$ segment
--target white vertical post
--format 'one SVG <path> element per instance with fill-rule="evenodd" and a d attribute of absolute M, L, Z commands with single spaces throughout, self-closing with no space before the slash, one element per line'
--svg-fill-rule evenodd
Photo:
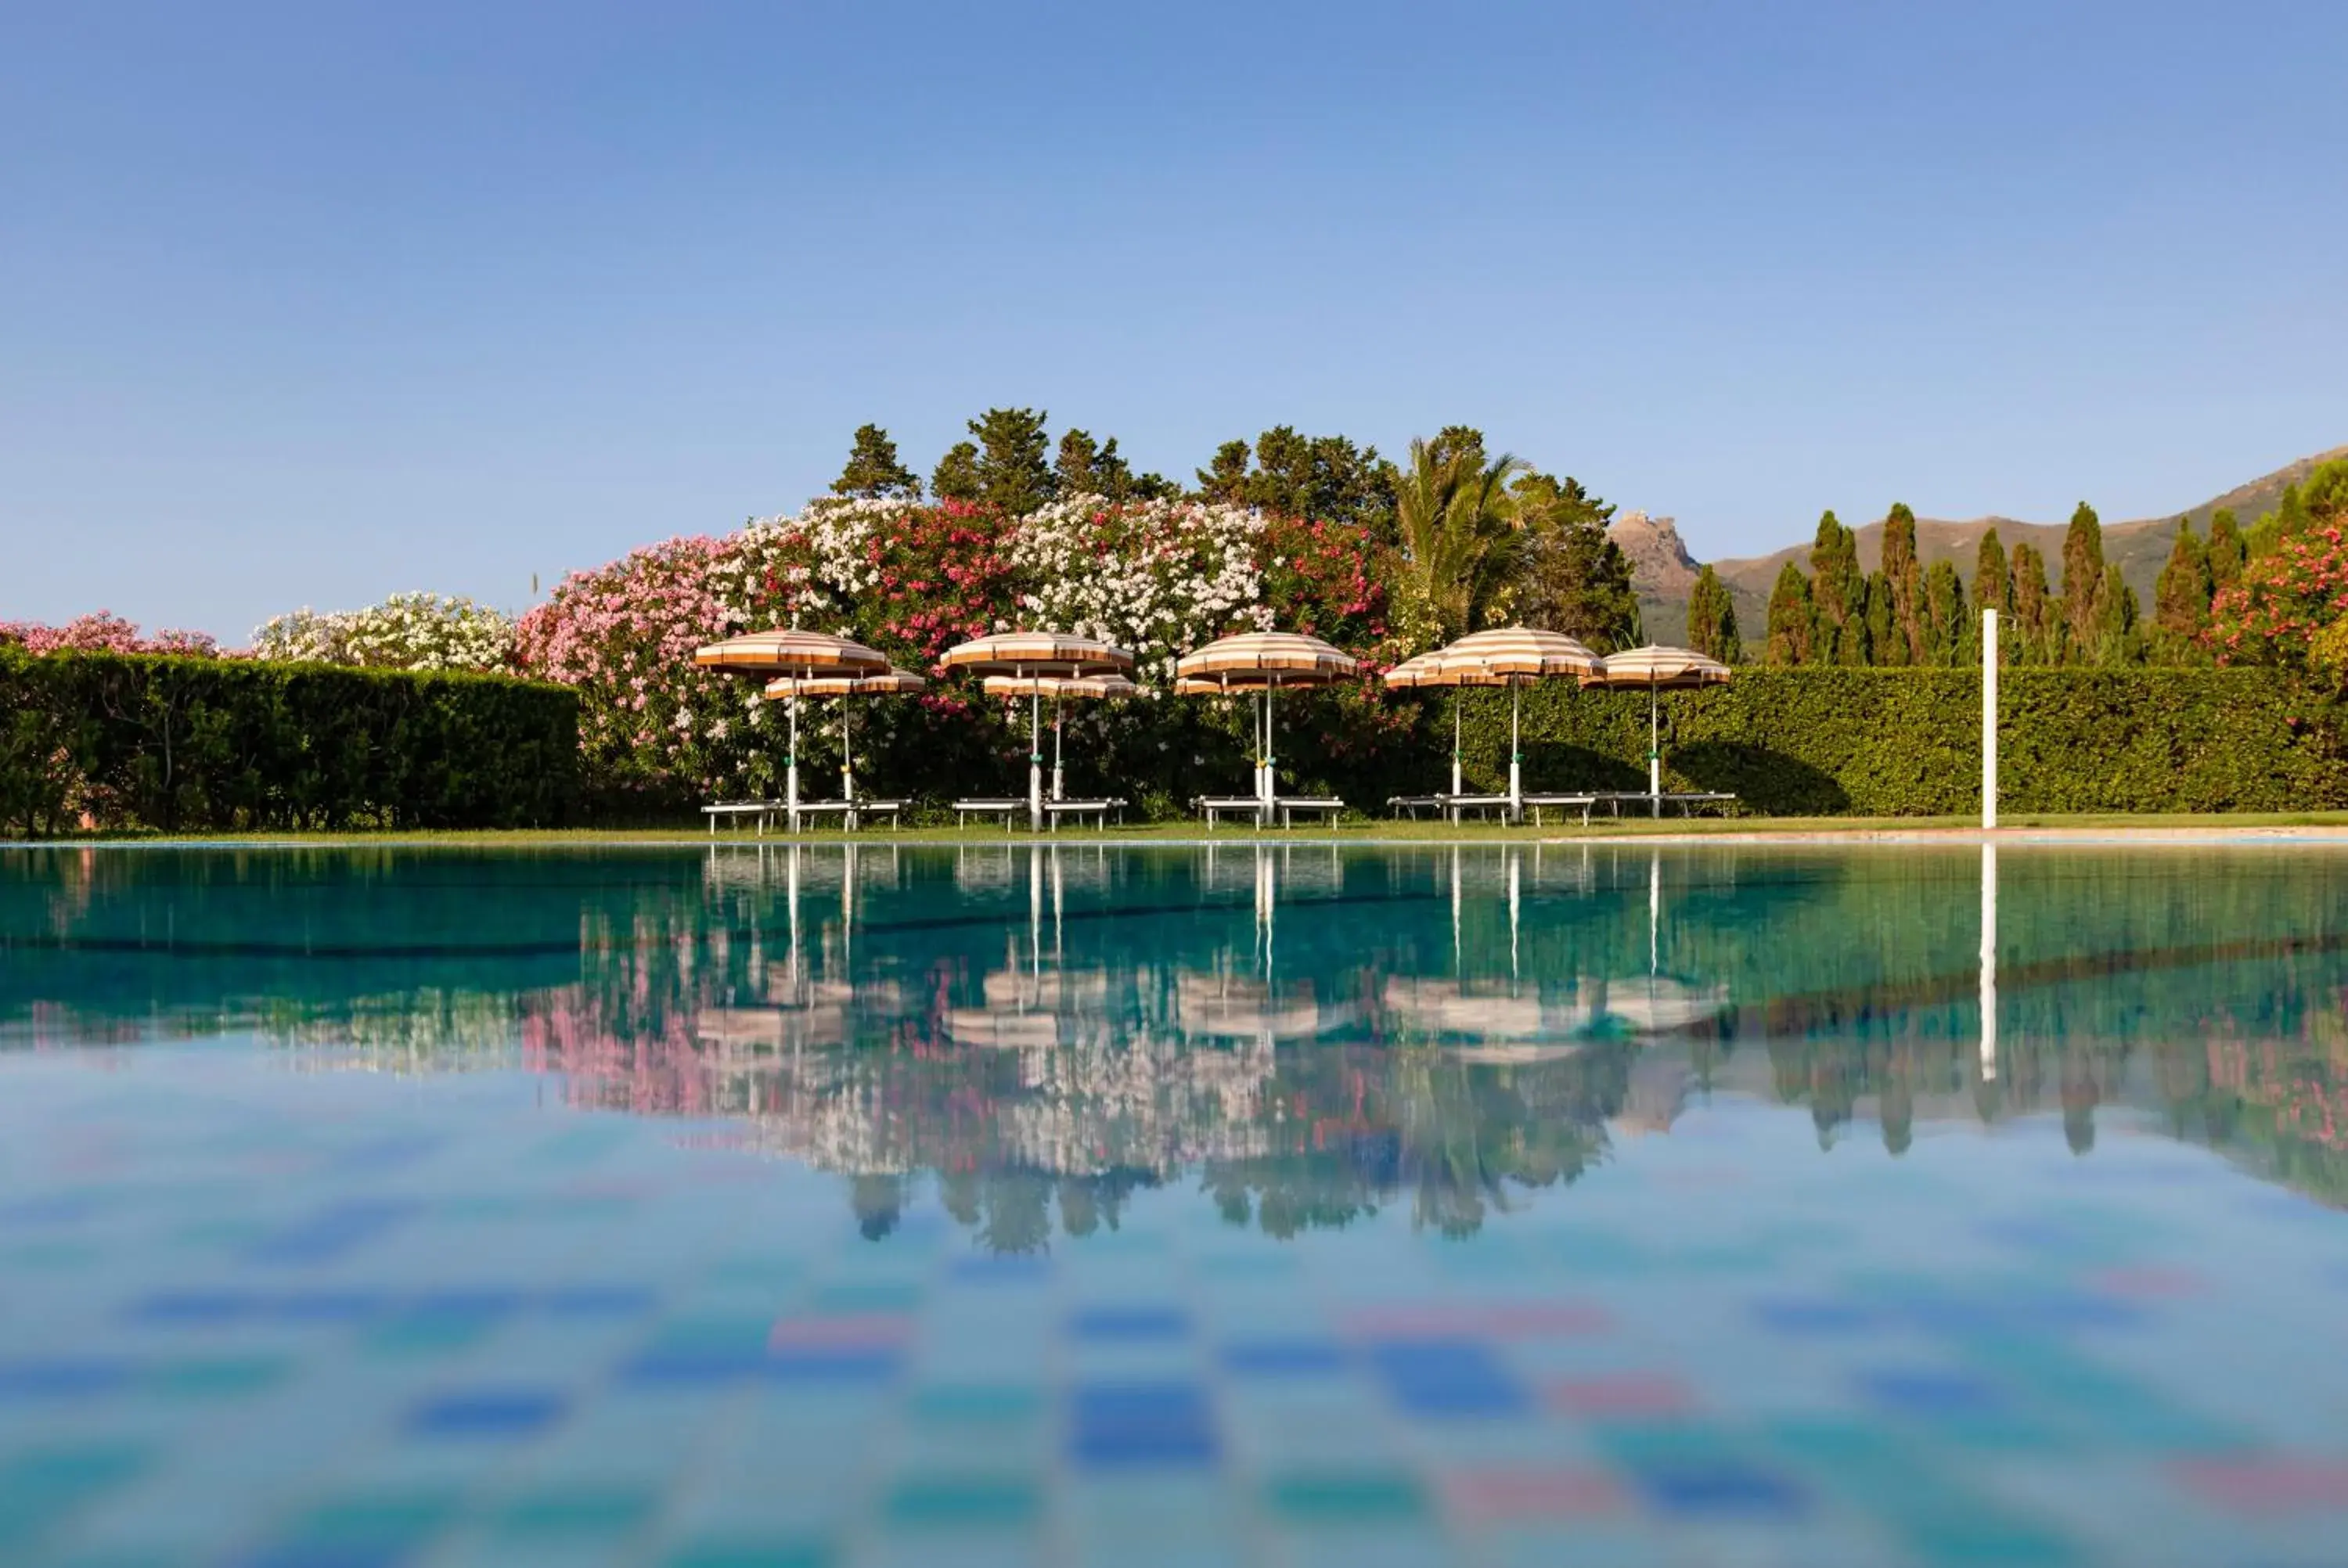
<path fill-rule="evenodd" d="M 1511 748 L 1509 776 L 1509 812 L 1511 822 L 1520 822 L 1523 809 L 1521 802 L 1519 721 L 1520 688 L 1512 682 L 1510 686 L 1512 709 L 1511 713 Z"/>
<path fill-rule="evenodd" d="M 1982 641 L 1982 798 L 1983 829 L 1997 827 L 1998 740 L 1998 671 L 1997 611 L 1994 608 L 1983 610 Z"/>
<path fill-rule="evenodd" d="M 1044 825 L 1043 791 L 1040 744 L 1040 686 L 1034 684 L 1031 677 L 1031 741 L 1028 801 L 1032 832 L 1041 832 Z"/>
<path fill-rule="evenodd" d="M 788 700 L 789 736 L 787 753 L 786 817 L 788 830 L 796 835 L 799 825 L 799 799 L 798 769 L 797 752 L 798 733 L 798 699 L 795 691 Z"/>

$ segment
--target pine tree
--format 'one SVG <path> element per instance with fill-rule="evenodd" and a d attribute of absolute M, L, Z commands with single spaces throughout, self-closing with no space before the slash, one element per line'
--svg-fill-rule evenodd
<path fill-rule="evenodd" d="M 1096 495 L 1114 502 L 1168 494 L 1173 487 L 1154 473 L 1136 476 L 1119 453 L 1115 436 L 1098 444 L 1087 432 L 1072 428 L 1061 437 L 1054 466 L 1056 490 L 1060 496 Z"/>
<path fill-rule="evenodd" d="M 897 447 L 884 428 L 867 423 L 854 432 L 851 453 L 840 476 L 829 487 L 834 494 L 850 497 L 919 498 L 922 490 L 919 477 L 901 463 Z"/>
<path fill-rule="evenodd" d="M 1703 567 L 1692 589 L 1688 607 L 1690 644 L 1696 651 L 1731 665 L 1744 661 L 1733 600 L 1711 565 Z"/>
<path fill-rule="evenodd" d="M 1969 651 L 1978 648 L 1978 639 L 1968 612 L 1962 579 L 1952 561 L 1936 561 L 1925 578 L 1927 649 L 1925 661 L 1939 667 L 1952 667 L 1970 662 Z"/>
<path fill-rule="evenodd" d="M 938 499 L 976 505 L 985 497 L 979 449 L 973 442 L 963 441 L 950 448 L 934 469 L 931 482 L 931 491 Z"/>
<path fill-rule="evenodd" d="M 1014 517 L 1034 512 L 1057 494 L 1057 478 L 1048 460 L 1047 413 L 1028 409 L 995 408 L 967 423 L 979 446 L 976 471 L 983 500 L 1004 515 Z"/>
<path fill-rule="evenodd" d="M 2016 630 L 2012 662 L 2042 664 L 2056 662 L 2058 651 L 2056 641 L 2059 615 L 2048 585 L 2043 556 L 2033 545 L 2025 541 L 2017 544 L 2013 552 L 2011 577 L 2013 612 Z"/>
<path fill-rule="evenodd" d="M 1781 568 L 1767 605 L 1766 661 L 1774 666 L 1796 666 L 1811 663 L 1814 619 L 1810 581 L 1790 559 Z"/>
<path fill-rule="evenodd" d="M 2261 516 L 2245 538 L 2249 559 L 2260 559 L 2271 554 L 2285 540 L 2306 531 L 2313 522 L 2303 493 L 2297 484 L 2286 486 L 2274 510 Z"/>
<path fill-rule="evenodd" d="M 2247 559 L 2247 547 L 2233 510 L 2219 507 L 2213 513 L 2206 554 L 2213 592 L 2234 586 L 2240 579 Z"/>
<path fill-rule="evenodd" d="M 2066 532 L 2063 552 L 2063 617 L 2070 645 L 2083 661 L 2094 658 L 2105 566 L 2099 520 L 2093 507 L 2083 500 L 2075 509 Z"/>
<path fill-rule="evenodd" d="M 2154 625 L 2149 650 L 2165 663 L 2196 662 L 2200 636 L 2208 625 L 2214 589 L 2208 552 L 2188 518 L 2180 518 L 2170 555 L 2156 583 Z"/>
<path fill-rule="evenodd" d="M 1924 575 L 1917 552 L 1915 518 L 1911 509 L 1903 503 L 1895 503 L 1887 514 L 1882 538 L 1881 569 L 1890 589 L 1890 620 L 1898 635 L 1877 645 L 1878 661 L 1888 664 L 1926 663 L 1925 604 Z"/>

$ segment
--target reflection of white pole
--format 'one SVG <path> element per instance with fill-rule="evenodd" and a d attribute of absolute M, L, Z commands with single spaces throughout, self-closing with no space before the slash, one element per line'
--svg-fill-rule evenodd
<path fill-rule="evenodd" d="M 1262 940 L 1265 976 L 1269 980 L 1272 968 L 1273 908 L 1276 897 L 1275 869 L 1270 848 L 1259 845 L 1255 854 L 1255 895 L 1257 923 Z"/>
<path fill-rule="evenodd" d="M 1983 1081 L 1994 1081 L 1997 1075 L 1997 996 L 1995 968 L 1996 962 L 1998 877 L 1996 845 L 1985 842 L 1982 845 L 1981 894 L 1980 1002 L 1982 1023 L 1980 1062 Z"/>
<path fill-rule="evenodd" d="M 799 980 L 800 912 L 799 902 L 800 883 L 799 845 L 794 843 L 789 845 L 787 867 L 787 897 L 790 945 L 788 976 L 796 999 Z"/>
<path fill-rule="evenodd" d="M 1461 958 L 1461 862 L 1460 850 L 1455 845 L 1451 858 L 1451 911 L 1454 939 L 1455 976 L 1459 971 Z"/>
<path fill-rule="evenodd" d="M 1652 855 L 1649 892 L 1650 917 L 1651 978 L 1659 972 L 1660 849 Z"/>
<path fill-rule="evenodd" d="M 1042 849 L 1039 844 L 1031 844 L 1030 853 L 1031 938 L 1031 967 L 1040 975 L 1040 941 L 1044 888 Z"/>
<path fill-rule="evenodd" d="M 1998 673 L 1997 610 L 1986 608 L 1982 613 L 1982 789 L 1983 829 L 1997 827 L 1998 718 Z"/>
<path fill-rule="evenodd" d="M 1519 854 L 1512 846 L 1508 853 L 1508 902 L 1511 947 L 1511 968 L 1512 979 L 1519 976 L 1519 931 L 1521 861 Z"/>
<path fill-rule="evenodd" d="M 1051 852 L 1052 907 L 1054 916 L 1056 964 L 1064 963 L 1063 917 L 1065 897 L 1064 876 L 1059 847 L 1056 844 Z"/>
<path fill-rule="evenodd" d="M 844 847 L 842 886 L 843 945 L 842 949 L 844 978 L 851 986 L 854 979 L 852 962 L 852 939 L 855 907 L 858 846 L 852 841 Z"/>

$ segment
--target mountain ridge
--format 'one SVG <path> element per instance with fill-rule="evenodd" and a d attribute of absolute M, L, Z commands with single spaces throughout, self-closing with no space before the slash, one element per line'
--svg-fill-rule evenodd
<path fill-rule="evenodd" d="M 2178 512 L 2103 525 L 2105 559 L 2116 565 L 2148 612 L 2156 581 L 2174 542 L 2180 517 L 2204 531 L 2216 509 L 2231 508 L 2244 529 L 2276 505 L 2285 486 L 2301 481 L 2321 463 L 2348 456 L 2348 445 L 2298 459 Z M 1673 519 L 1626 510 L 1609 526 L 1609 533 L 1630 559 L 1649 638 L 1667 642 L 1684 639 L 1687 593 L 1700 568 L 1681 540 Z M 1982 536 L 1994 527 L 2009 557 L 2017 542 L 2031 542 L 2046 559 L 2050 587 L 2059 587 L 2065 522 L 2037 523 L 1995 515 L 1964 520 L 1918 518 L 1917 552 L 1925 568 L 1942 559 L 1954 561 L 1971 591 L 1974 559 Z M 1711 562 L 1735 601 L 1740 630 L 1749 644 L 1764 633 L 1767 598 L 1784 564 L 1790 559 L 1807 569 L 1810 541 L 1806 538 L 1767 554 Z M 1883 524 L 1880 517 L 1856 528 L 1859 565 L 1870 573 L 1879 566 Z"/>

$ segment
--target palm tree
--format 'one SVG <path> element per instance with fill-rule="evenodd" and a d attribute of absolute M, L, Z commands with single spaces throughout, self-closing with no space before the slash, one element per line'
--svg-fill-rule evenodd
<path fill-rule="evenodd" d="M 1410 464 L 1397 482 L 1395 513 L 1411 588 L 1432 614 L 1447 640 L 1476 629 L 1492 600 L 1509 580 L 1519 553 L 1520 534 L 1514 525 L 1507 486 L 1529 466 L 1509 453 L 1486 462 L 1480 448 L 1446 451 L 1418 437 L 1410 443 Z"/>

